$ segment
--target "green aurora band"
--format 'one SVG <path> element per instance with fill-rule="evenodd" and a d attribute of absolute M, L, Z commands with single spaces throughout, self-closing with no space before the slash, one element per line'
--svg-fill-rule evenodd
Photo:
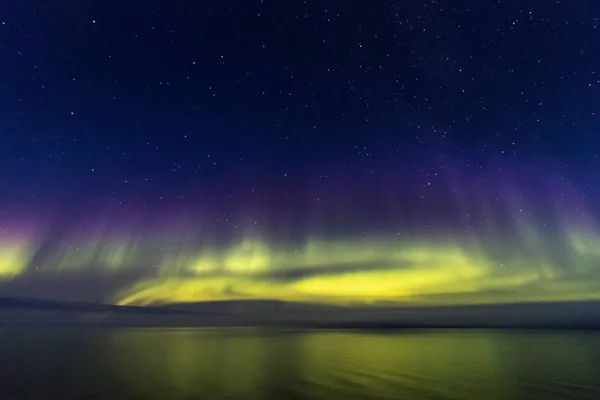
<path fill-rule="evenodd" d="M 559 238 L 542 235 L 539 229 L 524 224 L 521 229 L 503 237 L 498 235 L 417 237 L 387 234 L 367 235 L 358 238 L 330 239 L 314 236 L 300 242 L 288 243 L 265 240 L 263 236 L 250 232 L 226 245 L 216 245 L 193 236 L 109 235 L 101 233 L 86 240 L 60 240 L 40 258 L 40 242 L 32 238 L 1 242 L 0 247 L 0 288 L 8 288 L 22 280 L 33 283 L 59 277 L 100 276 L 113 282 L 105 294 L 105 302 L 124 305 L 144 305 L 238 299 L 267 299 L 338 304 L 464 304 L 533 301 L 562 301 L 600 298 L 600 235 L 591 227 L 575 229 L 565 225 Z"/>
<path fill-rule="evenodd" d="M 410 191 L 382 195 L 388 208 L 381 210 L 382 225 L 370 214 L 376 206 L 358 207 L 357 189 L 309 204 L 297 204 L 295 215 L 305 215 L 306 227 L 299 226 L 279 210 L 267 206 L 269 220 L 255 219 L 246 202 L 239 210 L 226 206 L 230 220 L 214 226 L 203 220 L 170 211 L 158 223 L 153 220 L 147 225 L 106 214 L 93 214 L 86 230 L 76 215 L 63 214 L 56 224 L 0 223 L 0 295 L 36 297 L 130 305 L 148 305 L 227 300 L 263 299 L 349 305 L 436 305 L 585 300 L 600 299 L 600 221 L 575 188 L 565 180 L 547 178 L 536 170 L 519 182 L 485 173 L 477 180 L 452 182 L 450 192 L 428 197 L 435 203 L 424 203 L 417 192 L 418 208 L 411 208 L 406 199 Z M 355 208 L 325 208 L 344 201 L 354 204 Z M 378 201 L 377 192 L 363 191 L 370 200 Z M 161 217 L 160 213 L 151 212 L 147 217 Z M 359 229 L 347 228 L 348 221 Z M 133 211 L 122 216 L 137 216 Z"/>

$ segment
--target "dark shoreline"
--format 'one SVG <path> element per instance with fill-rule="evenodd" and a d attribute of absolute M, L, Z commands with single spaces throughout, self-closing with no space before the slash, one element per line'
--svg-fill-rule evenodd
<path fill-rule="evenodd" d="M 60 327 L 151 328 L 239 328 L 243 327 L 330 330 L 368 330 L 471 329 L 518 330 L 600 330 L 600 302 L 525 303 L 509 304 L 385 308 L 341 307 L 271 301 L 233 301 L 146 307 L 108 305 L 88 303 L 73 303 L 34 299 L 0 298 L 0 327 Z"/>

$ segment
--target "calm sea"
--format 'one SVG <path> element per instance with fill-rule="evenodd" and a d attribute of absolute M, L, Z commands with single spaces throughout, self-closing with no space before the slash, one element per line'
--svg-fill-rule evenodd
<path fill-rule="evenodd" d="M 507 399 L 600 399 L 600 333 L 567 332 L 432 331 L 384 332 L 298 331 L 246 329 L 217 330 L 178 329 L 107 330 L 70 328 L 66 329 L 0 329 L 0 399 L 161 399 L 279 399 L 472 399 L 476 400 Z"/>

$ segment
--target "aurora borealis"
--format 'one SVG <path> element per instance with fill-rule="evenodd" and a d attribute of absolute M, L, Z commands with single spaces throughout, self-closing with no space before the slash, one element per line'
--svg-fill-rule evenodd
<path fill-rule="evenodd" d="M 600 142 L 597 138 L 600 98 L 598 6 L 517 2 L 420 2 L 376 1 L 350 5 L 340 1 L 307 1 L 292 5 L 267 1 L 232 1 L 222 5 L 137 3 L 116 9 L 95 0 L 72 8 L 29 1 L 1 6 L 0 27 L 0 295 L 142 306 L 222 300 L 276 300 L 348 305 L 439 305 L 587 300 L 600 298 Z"/>
<path fill-rule="evenodd" d="M 339 212 L 333 219 L 330 212 L 315 220 L 307 211 L 305 229 L 295 229 L 282 221 L 286 216 L 270 209 L 268 200 L 263 200 L 267 210 L 260 221 L 249 213 L 238 222 L 233 219 L 216 224 L 203 224 L 202 215 L 197 213 L 187 221 L 181 218 L 184 211 L 173 210 L 158 223 L 140 217 L 136 222 L 110 216 L 109 212 L 95 223 L 79 226 L 77 221 L 29 229 L 28 234 L 5 233 L 0 252 L 0 274 L 3 293 L 51 296 L 60 299 L 98 301 L 127 305 L 146 305 L 240 299 L 266 299 L 341 304 L 469 304 L 507 302 L 581 300 L 597 299 L 600 286 L 599 253 L 600 234 L 593 214 L 563 177 L 536 179 L 522 171 L 513 180 L 484 171 L 485 182 L 469 176 L 459 186 L 454 180 L 451 191 L 442 176 L 439 190 L 426 207 L 417 212 L 406 200 L 409 194 L 398 190 L 397 197 L 375 198 L 378 194 L 373 190 L 366 204 L 380 203 L 390 206 L 379 212 L 380 221 L 358 220 L 359 231 L 344 226 L 360 203 Z M 351 190 L 345 190 L 343 199 L 325 191 L 320 199 L 322 210 L 354 197 Z M 300 201 L 295 207 L 305 210 L 313 209 Z M 436 209 L 444 212 L 445 219 L 438 218 Z"/>

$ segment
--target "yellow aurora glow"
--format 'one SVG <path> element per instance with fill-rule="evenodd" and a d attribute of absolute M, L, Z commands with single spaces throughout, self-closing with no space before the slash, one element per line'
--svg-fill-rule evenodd
<path fill-rule="evenodd" d="M 453 299 L 447 295 L 470 295 L 467 302 L 564 300 L 574 298 L 572 282 L 567 284 L 568 278 L 578 279 L 574 272 L 577 268 L 564 270 L 548 261 L 549 257 L 520 255 L 506 264 L 497 262 L 484 252 L 465 245 L 436 242 L 431 240 L 412 241 L 391 239 L 331 241 L 310 240 L 303 247 L 289 248 L 270 248 L 266 242 L 245 238 L 240 244 L 224 251 L 206 250 L 194 258 L 182 253 L 176 263 L 185 267 L 178 269 L 178 275 L 169 273 L 169 265 L 159 265 L 161 275 L 141 282 L 117 294 L 115 301 L 119 304 L 151 304 L 232 299 L 265 299 L 307 301 L 330 303 L 370 303 L 380 301 L 406 302 L 423 301 L 448 303 Z M 584 258 L 593 254 L 593 249 L 582 249 L 581 238 L 575 238 L 571 244 L 577 256 L 572 261 L 576 265 Z M 592 287 L 575 294 L 575 298 L 596 298 L 597 288 Z M 497 295 L 490 297 L 489 293 L 501 293 L 507 291 L 506 299 Z"/>
<path fill-rule="evenodd" d="M 190 259 L 188 275 L 160 277 L 146 280 L 118 294 L 116 303 L 144 305 L 175 302 L 179 303 L 229 299 L 267 299 L 332 303 L 370 303 L 378 301 L 408 302 L 421 300 L 425 296 L 484 293 L 489 290 L 515 289 L 532 283 L 557 281 L 561 277 L 555 266 L 534 264 L 526 268 L 526 260 L 512 270 L 494 268 L 493 261 L 475 252 L 468 253 L 459 246 L 384 242 L 367 243 L 348 241 L 330 245 L 310 243 L 303 249 L 286 253 L 282 251 L 247 253 L 247 263 L 253 267 L 245 271 L 238 268 L 241 263 L 239 247 L 230 251 L 237 263 L 232 269 L 227 253 L 210 257 L 204 256 L 199 260 Z M 258 273 L 254 267 L 258 264 L 259 259 L 263 270 L 275 274 L 299 269 L 306 272 L 300 277 L 293 279 L 276 279 L 268 274 Z M 339 271 L 338 266 L 347 264 L 350 260 L 356 260 L 357 268 Z M 554 293 L 547 294 L 541 293 L 534 300 L 553 299 Z M 281 264 L 268 264 L 267 259 L 278 260 Z M 261 244 L 255 248 L 264 249 L 265 244 Z M 224 269 L 215 274 L 219 265 Z M 219 258 L 224 260 L 220 265 Z M 198 268 L 199 263 L 204 267 Z"/>
<path fill-rule="evenodd" d="M 24 271 L 29 263 L 34 247 L 33 243 L 25 241 L 7 241 L 3 242 L 0 242 L 0 280 L 13 278 L 24 272 Z"/>
<path fill-rule="evenodd" d="M 227 246 L 195 245 L 192 240 L 174 237 L 149 239 L 132 235 L 119 239 L 97 236 L 85 241 L 59 243 L 45 254 L 43 261 L 33 269 L 30 262 L 37 247 L 26 241 L 6 243 L 0 248 L 0 282 L 18 279 L 21 275 L 42 279 L 49 274 L 100 274 L 118 281 L 121 274 L 137 270 L 139 278 L 125 286 L 117 285 L 106 296 L 108 302 L 124 305 L 144 305 L 238 299 L 265 299 L 343 304 L 384 302 L 441 304 L 588 299 L 600 298 L 596 263 L 600 258 L 596 244 L 600 242 L 600 236 L 572 231 L 565 236 L 562 261 L 566 266 L 555 260 L 547 250 L 543 252 L 529 240 L 522 240 L 523 245 L 500 259 L 489 249 L 490 245 L 468 239 L 431 238 L 411 239 L 394 236 L 384 236 L 343 240 L 311 239 L 297 245 L 271 243 L 259 237 L 248 235 Z"/>
<path fill-rule="evenodd" d="M 404 246 L 388 241 L 364 243 L 349 241 L 343 241 L 331 243 L 310 241 L 303 248 L 270 250 L 266 243 L 245 238 L 240 245 L 222 253 L 214 252 L 205 252 L 196 259 L 188 257 L 184 276 L 170 276 L 147 280 L 119 294 L 116 301 L 120 304 L 148 304 L 248 298 L 334 302 L 357 301 L 368 301 L 406 297 L 416 294 L 440 293 L 446 290 L 461 291 L 477 290 L 476 280 L 488 274 L 489 268 L 481 257 L 467 256 L 459 247 L 441 246 L 427 248 L 426 244 Z"/>

